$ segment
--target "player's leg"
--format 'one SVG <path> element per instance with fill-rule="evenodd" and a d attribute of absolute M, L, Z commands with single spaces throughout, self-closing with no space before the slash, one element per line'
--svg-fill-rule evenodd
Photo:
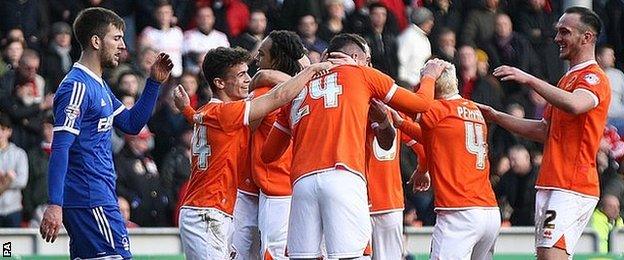
<path fill-rule="evenodd" d="M 598 199 L 579 195 L 573 193 L 554 190 L 548 190 L 538 189 L 536 196 L 536 244 L 538 259 L 543 259 L 547 260 L 556 259 L 570 259 L 573 255 L 576 244 L 588 222 L 597 203 Z"/>
<path fill-rule="evenodd" d="M 495 246 L 495 243 L 499 233 L 501 222 L 500 211 L 497 209 L 475 209 L 475 214 L 479 214 L 474 219 L 480 218 L 482 228 L 481 232 L 482 232 L 480 240 L 476 243 L 473 249 L 471 260 L 489 260 L 493 259 L 493 255 Z"/>
<path fill-rule="evenodd" d="M 468 210 L 439 210 L 437 214 L 436 222 L 432 236 L 430 259 L 467 260 L 471 258 L 472 251 L 479 238 L 481 226 L 476 223 Z"/>
<path fill-rule="evenodd" d="M 371 215 L 372 225 L 372 248 L 373 250 L 372 259 L 378 260 L 391 259 L 401 259 L 403 252 L 403 214 L 401 210 L 393 212 Z"/>
<path fill-rule="evenodd" d="M 259 199 L 259 208 L 258 227 L 260 231 L 261 239 L 261 254 L 264 259 L 289 259 L 285 255 L 286 243 L 288 228 L 288 222 L 290 211 L 291 197 L 287 197 L 271 198 L 261 193 Z"/>
<path fill-rule="evenodd" d="M 364 256 L 371 240 L 372 230 L 368 206 L 368 201 L 366 184 L 362 177 L 349 171 L 341 170 L 332 170 L 317 174 L 320 191 L 319 198 L 321 209 L 323 232 L 325 239 L 329 258 L 346 259 L 351 258 L 355 258 Z"/>
<path fill-rule="evenodd" d="M 253 195 L 246 194 L 239 191 L 237 194 L 237 198 L 234 210 L 234 223 L 233 246 L 236 252 L 236 259 L 260 259 L 260 235 L 258 229 L 258 197 Z"/>
<path fill-rule="evenodd" d="M 63 222 L 70 238 L 70 259 L 80 258 L 84 259 L 106 257 L 110 259 L 118 259 L 131 258 L 132 256 L 129 250 L 129 243 L 126 230 L 120 213 L 118 209 L 114 210 L 115 206 L 112 206 L 106 210 L 102 207 L 90 208 L 63 208 Z"/>
<path fill-rule="evenodd" d="M 300 179 L 294 184 L 288 229 L 287 244 L 287 248 L 288 254 L 291 259 L 316 259 L 322 256 L 321 251 L 322 230 L 321 219 L 318 197 L 318 174 L 314 174 Z"/>
<path fill-rule="evenodd" d="M 180 210 L 179 223 L 180 234 L 183 250 L 187 259 L 191 260 L 200 259 L 230 259 L 230 246 L 232 230 L 232 218 L 216 210 L 208 209 L 197 209 L 183 208 Z"/>

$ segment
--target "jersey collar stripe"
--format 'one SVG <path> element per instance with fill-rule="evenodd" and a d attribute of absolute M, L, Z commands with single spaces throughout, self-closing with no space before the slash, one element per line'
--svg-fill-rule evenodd
<path fill-rule="evenodd" d="M 596 61 L 592 59 L 593 60 L 589 60 L 576 65 L 570 68 L 566 74 L 567 75 L 575 71 L 577 71 L 594 64 L 598 64 L 597 63 Z"/>
<path fill-rule="evenodd" d="M 102 86 L 104 86 L 102 78 L 96 75 L 95 73 L 85 66 L 77 62 L 75 64 L 74 62 L 74 67 L 75 67 L 83 71 L 95 80 Z"/>
<path fill-rule="evenodd" d="M 398 88 L 398 85 L 394 84 L 393 84 L 391 88 L 388 92 L 383 101 L 384 103 L 388 103 L 391 100 Z"/>

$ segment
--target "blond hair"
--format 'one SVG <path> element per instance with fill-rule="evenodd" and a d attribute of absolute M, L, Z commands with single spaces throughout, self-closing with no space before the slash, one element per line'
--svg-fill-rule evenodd
<path fill-rule="evenodd" d="M 456 69 L 454 65 L 450 63 L 445 62 L 446 67 L 440 76 L 435 83 L 435 98 L 438 99 L 447 98 L 451 96 L 459 93 L 458 86 L 458 81 L 456 73 Z"/>

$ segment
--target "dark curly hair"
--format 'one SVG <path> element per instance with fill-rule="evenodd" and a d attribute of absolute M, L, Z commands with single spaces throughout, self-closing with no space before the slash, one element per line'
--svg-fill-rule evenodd
<path fill-rule="evenodd" d="M 285 73 L 291 76 L 293 76 L 303 69 L 298 60 L 302 58 L 307 53 L 300 38 L 296 33 L 284 30 L 280 30 L 278 31 L 273 31 L 267 36 L 271 39 L 272 43 L 271 47 L 269 51 L 272 58 L 272 67 Z"/>
<path fill-rule="evenodd" d="M 202 72 L 214 95 L 217 93 L 217 89 L 214 83 L 214 78 L 223 78 L 230 68 L 236 65 L 249 62 L 251 58 L 249 53 L 245 50 L 239 47 L 234 48 L 218 47 L 207 52 L 202 65 Z"/>

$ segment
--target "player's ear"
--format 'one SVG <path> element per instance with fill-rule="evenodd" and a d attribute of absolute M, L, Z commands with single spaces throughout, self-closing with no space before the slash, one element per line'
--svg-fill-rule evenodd
<path fill-rule="evenodd" d="M 223 79 L 219 78 L 214 78 L 213 81 L 214 85 L 218 88 L 217 89 L 223 90 L 225 87 L 225 83 Z"/>
<path fill-rule="evenodd" d="M 90 43 L 93 48 L 93 49 L 98 50 L 101 48 L 102 42 L 99 36 L 95 35 L 92 35 L 90 39 Z"/>

